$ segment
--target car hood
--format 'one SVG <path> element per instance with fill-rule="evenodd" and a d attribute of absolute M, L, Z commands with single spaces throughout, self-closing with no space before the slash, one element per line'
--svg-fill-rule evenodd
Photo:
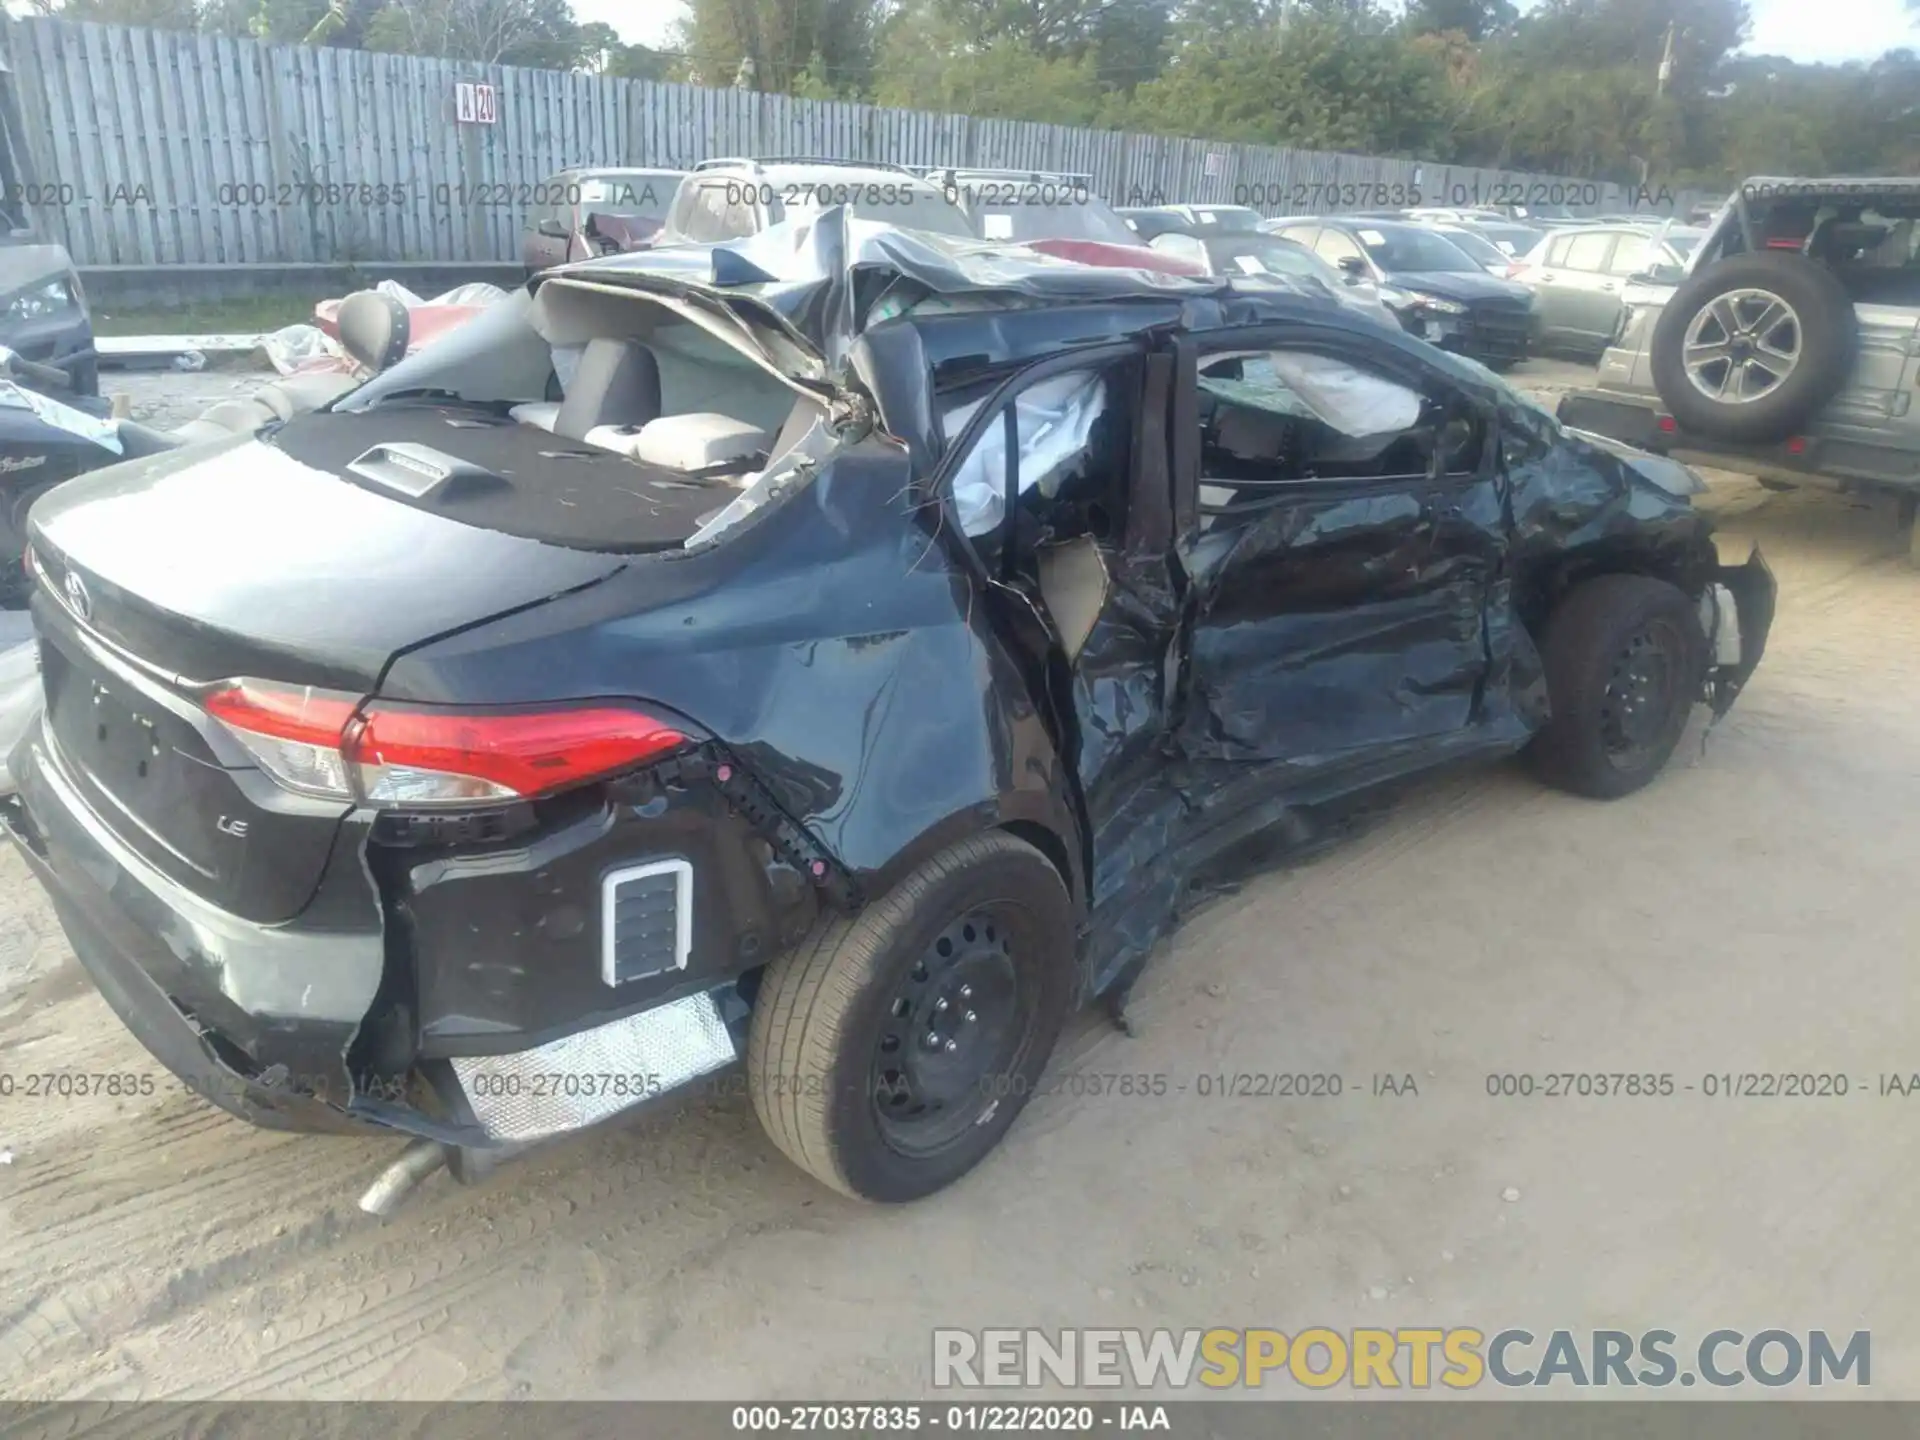
<path fill-rule="evenodd" d="M 1083 264 L 1029 245 L 932 234 L 854 217 L 841 206 L 804 219 L 784 222 L 746 238 L 717 244 L 657 247 L 553 268 L 534 278 L 533 285 L 562 281 L 623 286 L 650 292 L 691 318 L 728 327 L 766 362 L 799 384 L 846 399 L 837 377 L 853 343 L 866 328 L 930 297 L 996 295 L 1065 302 L 1131 297 L 1224 295 L 1230 286 L 1224 279 L 1146 268 L 1131 259 L 1131 247 L 1107 246 L 1127 263 Z"/>
<path fill-rule="evenodd" d="M 39 282 L 66 277 L 74 271 L 71 258 L 63 246 L 55 243 L 0 244 L 0 295 L 8 294 Z"/>
<path fill-rule="evenodd" d="M 1463 272 L 1394 271 L 1387 276 L 1388 283 L 1403 288 L 1426 292 L 1446 299 L 1465 302 L 1494 299 L 1530 302 L 1531 294 L 1524 286 L 1495 277 L 1483 271 Z"/>

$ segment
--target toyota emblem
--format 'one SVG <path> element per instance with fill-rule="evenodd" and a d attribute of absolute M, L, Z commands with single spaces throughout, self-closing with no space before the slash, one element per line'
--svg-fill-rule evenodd
<path fill-rule="evenodd" d="M 83 621 L 91 621 L 91 597 L 83 580 L 78 573 L 70 570 L 65 578 L 63 588 L 67 602 L 74 613 Z"/>

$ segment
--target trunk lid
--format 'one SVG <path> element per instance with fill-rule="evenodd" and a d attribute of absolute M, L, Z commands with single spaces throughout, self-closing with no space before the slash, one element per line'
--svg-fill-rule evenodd
<path fill-rule="evenodd" d="M 156 671 L 198 683 L 243 674 L 339 689 L 370 688 L 396 652 L 434 637 L 601 579 L 621 568 L 624 556 L 572 549 L 466 524 L 356 484 L 260 439 L 241 438 L 128 462 L 65 484 L 34 507 L 30 534 L 53 593 L 92 632 Z M 77 610 L 68 584 L 70 570 L 85 597 Z"/>
<path fill-rule="evenodd" d="M 49 732 L 62 764 L 97 817 L 149 863 L 214 904 L 257 923 L 275 923 L 299 914 L 318 886 L 346 804 L 294 795 L 278 786 L 198 701 L 207 683 L 242 676 L 368 694 L 396 653 L 428 640 L 594 583 L 622 568 L 623 556 L 567 549 L 450 520 L 308 465 L 261 439 L 241 438 L 123 464 L 65 484 L 35 507 L 30 528 L 40 583 L 34 600 Z"/>

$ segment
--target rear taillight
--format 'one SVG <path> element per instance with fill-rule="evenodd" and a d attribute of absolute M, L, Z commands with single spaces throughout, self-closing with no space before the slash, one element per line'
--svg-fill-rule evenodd
<path fill-rule="evenodd" d="M 600 705 L 536 711 L 521 709 L 485 713 L 369 702 L 347 693 L 243 679 L 222 683 L 204 697 L 203 704 L 281 786 L 298 793 L 382 808 L 445 807 L 537 798 L 624 770 L 672 752 L 688 742 L 683 732 L 634 708 Z"/>
<path fill-rule="evenodd" d="M 349 784 L 348 763 L 342 749 L 343 736 L 360 703 L 358 696 L 308 687 L 286 687 L 248 679 L 225 682 L 203 698 L 203 707 L 223 724 L 273 778 L 285 788 L 306 795 L 350 801 L 354 798 Z"/>
<path fill-rule="evenodd" d="M 456 804 L 541 796 L 620 771 L 673 751 L 686 743 L 685 734 L 635 709 L 605 707 L 494 714 L 453 713 L 437 709 L 374 706 L 347 738 L 345 752 L 358 771 L 358 794 L 370 804 L 389 806 Z"/>

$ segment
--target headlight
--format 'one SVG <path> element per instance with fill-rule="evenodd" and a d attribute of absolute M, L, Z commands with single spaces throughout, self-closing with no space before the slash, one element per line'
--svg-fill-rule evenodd
<path fill-rule="evenodd" d="M 1466 313 L 1465 305 L 1423 292 L 1403 289 L 1395 286 L 1381 286 L 1378 292 L 1381 299 L 1390 306 L 1398 308 L 1420 307 L 1438 314 L 1458 315 Z"/>
<path fill-rule="evenodd" d="M 55 317 L 76 308 L 76 300 L 67 280 L 63 277 L 29 287 L 12 295 L 0 317 L 9 322 L 28 322 Z"/>

